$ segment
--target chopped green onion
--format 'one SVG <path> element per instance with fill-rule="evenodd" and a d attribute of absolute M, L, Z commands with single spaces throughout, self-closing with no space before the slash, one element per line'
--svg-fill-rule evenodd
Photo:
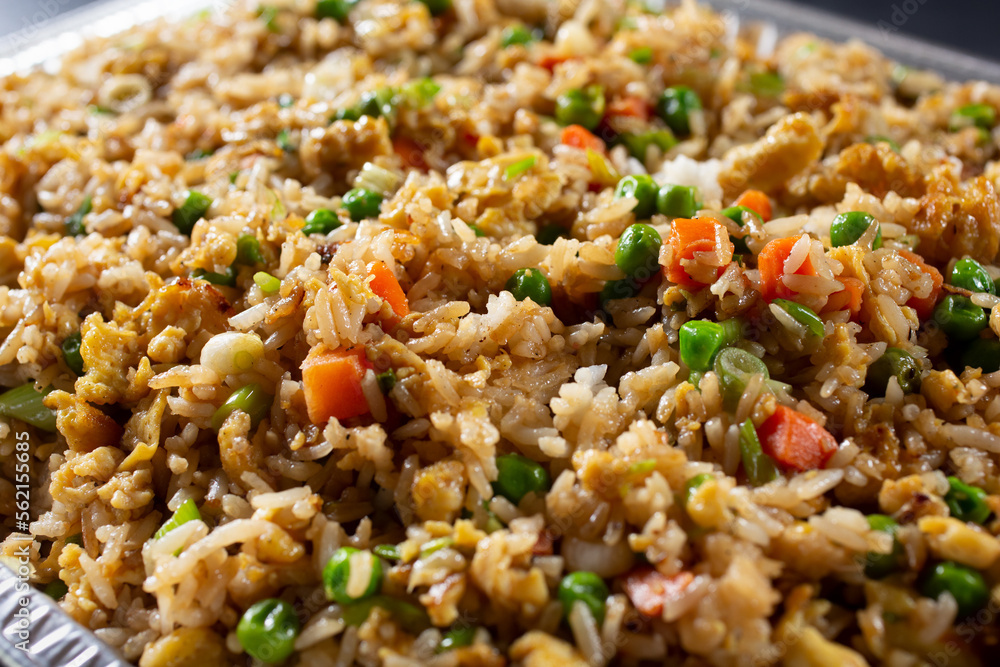
<path fill-rule="evenodd" d="M 652 61 L 653 53 L 652 49 L 649 47 L 642 47 L 635 49 L 629 53 L 629 58 L 638 64 L 647 64 Z"/>
<path fill-rule="evenodd" d="M 189 153 L 185 156 L 185 160 L 191 161 L 195 161 L 203 159 L 209 157 L 214 154 L 214 150 L 198 148 L 193 151 Z"/>
<path fill-rule="evenodd" d="M 250 266 L 264 262 L 265 260 L 260 250 L 260 243 L 256 236 L 249 234 L 244 234 L 239 237 L 237 241 L 237 250 L 236 263 Z"/>
<path fill-rule="evenodd" d="M 273 6 L 262 6 L 257 9 L 257 14 L 260 19 L 265 25 L 268 31 L 275 33 L 281 32 L 276 22 L 276 18 L 278 14 L 278 9 Z"/>
<path fill-rule="evenodd" d="M 530 156 L 507 166 L 504 172 L 504 180 L 508 181 L 512 180 L 518 176 L 534 167 L 536 163 L 536 156 Z"/>
<path fill-rule="evenodd" d="M 587 160 L 594 182 L 606 187 L 615 185 L 620 181 L 620 176 L 614 166 L 606 156 L 594 149 L 588 148 L 586 151 Z"/>
<path fill-rule="evenodd" d="M 440 537 L 429 541 L 424 544 L 419 553 L 419 558 L 424 558 L 432 554 L 437 551 L 450 547 L 454 545 L 454 539 L 451 537 Z"/>
<path fill-rule="evenodd" d="M 277 136 L 276 143 L 281 150 L 286 153 L 291 153 L 296 152 L 297 148 L 291 139 L 290 131 L 287 129 L 282 129 Z"/>
<path fill-rule="evenodd" d="M 762 97 L 776 97 L 780 95 L 784 92 L 785 86 L 784 80 L 779 74 L 770 72 L 758 72 L 750 74 L 749 80 L 749 90 L 755 95 Z"/>
<path fill-rule="evenodd" d="M 899 524 L 889 516 L 881 514 L 873 514 L 866 517 L 871 530 L 888 533 L 892 540 L 892 548 L 890 553 L 867 552 L 864 559 L 864 575 L 871 579 L 882 579 L 900 568 L 905 562 L 905 555 L 904 548 L 896 536 L 899 529 Z"/>
<path fill-rule="evenodd" d="M 503 49 L 514 45 L 525 45 L 535 41 L 535 35 L 523 25 L 519 24 L 506 26 L 501 34 L 500 44 Z"/>
<path fill-rule="evenodd" d="M 717 375 L 726 408 L 732 410 L 737 405 L 750 379 L 755 375 L 760 374 L 766 380 L 770 379 L 767 367 L 762 360 L 746 350 L 734 347 L 727 347 L 717 354 L 714 361 L 713 369 Z"/>
<path fill-rule="evenodd" d="M 486 234 L 478 225 L 474 224 L 468 224 L 469 227 L 473 232 L 477 238 L 481 238 L 486 236 Z"/>
<path fill-rule="evenodd" d="M 83 542 L 81 533 L 76 533 L 64 539 L 67 544 L 74 544 L 82 547 Z"/>
<path fill-rule="evenodd" d="M 996 122 L 996 111 L 991 105 L 979 103 L 981 104 L 970 104 L 959 108 L 952 113 L 949 120 L 949 130 L 954 132 L 968 127 L 973 126 L 986 130 L 991 129 Z"/>
<path fill-rule="evenodd" d="M 217 409 L 212 418 L 212 426 L 215 431 L 219 431 L 227 418 L 234 412 L 238 410 L 250 415 L 252 428 L 256 427 L 269 410 L 273 401 L 273 396 L 265 392 L 259 384 L 253 383 L 243 387 L 232 393 L 228 399 Z"/>
<path fill-rule="evenodd" d="M 400 626 L 404 631 L 416 635 L 432 625 L 426 612 L 423 608 L 402 600 L 384 595 L 375 595 L 357 603 L 346 606 L 343 611 L 343 617 L 346 624 L 350 626 L 359 626 L 367 620 L 373 608 L 377 606 L 386 610 Z"/>
<path fill-rule="evenodd" d="M 404 85 L 400 91 L 400 102 L 402 106 L 414 109 L 420 109 L 426 107 L 435 97 L 441 91 L 441 86 L 430 77 L 423 77 Z"/>
<path fill-rule="evenodd" d="M 236 273 L 234 267 L 228 267 L 224 273 L 209 272 L 203 269 L 196 269 L 192 274 L 192 278 L 204 280 L 212 284 L 217 285 L 233 287 L 236 283 Z"/>
<path fill-rule="evenodd" d="M 372 552 L 377 556 L 386 560 L 397 561 L 401 559 L 401 553 L 398 545 L 386 544 L 372 546 Z"/>
<path fill-rule="evenodd" d="M 48 389 L 43 392 L 35 390 L 33 381 L 9 390 L 0 395 L 0 415 L 22 421 L 47 432 L 56 432 L 56 418 L 55 413 L 43 405 L 43 399 L 52 389 Z"/>
<path fill-rule="evenodd" d="M 327 18 L 331 18 L 342 24 L 346 23 L 349 13 L 359 0 L 318 0 L 316 10 L 316 17 L 320 19 Z"/>
<path fill-rule="evenodd" d="M 81 376 L 84 374 L 84 361 L 81 354 L 82 335 L 78 330 L 65 338 L 61 345 L 61 349 L 65 363 L 76 375 Z"/>
<path fill-rule="evenodd" d="M 874 145 L 881 143 L 887 143 L 894 152 L 899 153 L 901 149 L 898 143 L 889 137 L 881 135 L 872 135 L 866 138 L 866 143 Z"/>
<path fill-rule="evenodd" d="M 759 486 L 768 483 L 779 475 L 772 459 L 763 451 L 753 424 L 752 420 L 748 419 L 740 426 L 739 437 L 739 442 L 741 457 L 744 469 L 750 482 L 754 486 Z"/>
<path fill-rule="evenodd" d="M 273 294 L 279 291 L 281 284 L 281 280 L 278 278 L 266 272 L 260 271 L 254 274 L 253 280 L 265 294 Z"/>
<path fill-rule="evenodd" d="M 190 521 L 202 519 L 198 508 L 193 499 L 188 498 L 181 504 L 170 518 L 154 534 L 153 539 L 159 539 L 181 525 Z"/>
<path fill-rule="evenodd" d="M 701 473 L 687 480 L 683 487 L 682 496 L 684 501 L 684 505 L 687 506 L 690 502 L 691 497 L 696 490 L 707 481 L 715 479 L 713 475 L 708 473 Z"/>
<path fill-rule="evenodd" d="M 782 299 L 774 299 L 773 303 L 777 305 L 790 315 L 794 320 L 806 327 L 809 333 L 814 336 L 823 337 L 825 333 L 825 326 L 823 320 L 810 308 L 793 301 Z"/>
<path fill-rule="evenodd" d="M 83 221 L 84 217 L 92 211 L 92 199 L 91 195 L 86 195 L 78 209 L 70 216 L 65 221 L 65 229 L 67 234 L 73 236 L 81 236 L 86 234 L 86 230 Z"/>
<path fill-rule="evenodd" d="M 376 380 L 380 389 L 383 394 L 388 394 L 397 383 L 397 377 L 394 369 L 391 368 L 386 371 L 377 375 L 376 376 Z"/>
<path fill-rule="evenodd" d="M 179 208 L 175 209 L 172 215 L 172 220 L 179 232 L 186 235 L 190 235 L 195 223 L 205 215 L 209 209 L 213 200 L 208 196 L 193 190 L 189 190 L 186 194 L 185 201 Z"/>
<path fill-rule="evenodd" d="M 432 16 L 438 16 L 448 11 L 452 6 L 452 0 L 419 0 L 425 4 Z"/>

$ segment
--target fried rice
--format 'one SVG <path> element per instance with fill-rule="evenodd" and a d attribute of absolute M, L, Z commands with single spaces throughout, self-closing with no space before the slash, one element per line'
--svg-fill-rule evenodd
<path fill-rule="evenodd" d="M 638 2 L 498 0 L 269 0 L 88 41 L 49 72 L 0 79 L 0 387 L 0 508 L 6 557 L 30 545 L 33 583 L 51 593 L 66 613 L 139 667 L 194 665 L 565 665 L 979 665 L 996 655 L 1000 601 L 1000 421 L 1000 271 L 998 86 L 950 82 L 893 63 L 867 45 L 793 33 L 765 53 L 750 33 L 731 34 L 723 16 L 691 2 L 653 12 Z M 296 616 L 292 637 L 261 647 L 240 630 L 257 608 L 279 602 Z M 30 440 L 32 519 L 28 532 L 15 522 L 15 466 L 25 432 Z M 653 239 L 652 266 L 633 267 L 638 235 Z M 336 559 L 346 559 L 341 593 L 328 577 Z M 669 202 L 686 192 L 695 206 L 679 215 Z M 847 219 L 865 223 L 841 243 Z M 682 123 L 667 99 L 682 99 Z"/>

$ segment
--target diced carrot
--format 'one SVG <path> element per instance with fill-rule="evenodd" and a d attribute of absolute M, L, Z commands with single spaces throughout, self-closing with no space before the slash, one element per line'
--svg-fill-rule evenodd
<path fill-rule="evenodd" d="M 864 284 L 860 279 L 853 277 L 837 277 L 836 279 L 844 285 L 844 289 L 830 295 L 826 304 L 823 308 L 821 312 L 834 312 L 848 309 L 852 318 L 858 315 L 861 309 L 864 290 Z"/>
<path fill-rule="evenodd" d="M 647 567 L 640 567 L 627 574 L 624 579 L 624 589 L 628 597 L 639 612 L 649 617 L 658 617 L 662 614 L 665 602 L 678 597 L 691 583 L 694 579 L 692 572 L 684 571 L 670 577 L 666 576 L 654 569 Z"/>
<path fill-rule="evenodd" d="M 942 290 L 943 276 L 939 270 L 929 264 L 919 255 L 913 252 L 900 249 L 899 254 L 906 259 L 918 265 L 923 271 L 931 276 L 933 285 L 931 293 L 925 298 L 911 297 L 906 304 L 914 308 L 921 319 L 927 319 L 931 317 Z"/>
<path fill-rule="evenodd" d="M 802 471 L 822 468 L 837 449 L 837 441 L 828 431 L 811 419 L 800 412 L 784 406 L 778 406 L 775 411 L 757 430 L 763 451 L 785 468 Z"/>
<path fill-rule="evenodd" d="M 713 280 L 722 274 L 732 257 L 734 247 L 725 228 L 713 220 L 701 218 L 693 219 L 678 218 L 674 220 L 668 241 L 671 251 L 670 264 L 663 269 L 668 280 L 685 288 L 698 289 L 709 283 L 698 280 L 689 273 L 681 261 L 694 259 L 696 252 L 713 252 L 720 246 L 724 254 L 725 263 L 715 272 Z"/>
<path fill-rule="evenodd" d="M 365 354 L 364 346 L 330 349 L 321 344 L 313 348 L 302 364 L 304 390 L 308 415 L 313 424 L 323 425 L 332 417 L 343 420 L 369 413 L 369 406 L 362 389 L 362 379 L 369 366 Z"/>
<path fill-rule="evenodd" d="M 801 236 L 774 239 L 764 246 L 757 257 L 761 286 L 761 295 L 768 303 L 777 298 L 793 298 L 797 293 L 787 287 L 782 280 L 784 273 L 784 265 L 791 252 L 792 248 Z M 816 270 L 808 256 L 794 273 L 798 275 L 817 275 Z"/>
<path fill-rule="evenodd" d="M 398 136 L 393 138 L 392 142 L 394 151 L 401 159 L 404 167 L 426 171 L 428 166 L 424 157 L 424 148 L 420 143 L 410 137 Z"/>
<path fill-rule="evenodd" d="M 549 54 L 540 58 L 538 62 L 539 66 L 548 70 L 553 71 L 557 65 L 570 59 L 572 56 Z"/>
<path fill-rule="evenodd" d="M 578 148 L 585 150 L 590 149 L 601 152 L 606 150 L 605 142 L 585 128 L 580 125 L 569 125 L 562 130 L 560 140 L 562 144 Z"/>
<path fill-rule="evenodd" d="M 753 189 L 749 189 L 742 193 L 736 200 L 734 206 L 743 206 L 756 212 L 766 223 L 772 219 L 772 206 L 769 197 L 762 191 Z"/>
<path fill-rule="evenodd" d="M 378 261 L 372 264 L 368 272 L 371 277 L 369 284 L 371 291 L 389 304 L 395 316 L 390 323 L 394 324 L 410 313 L 408 300 L 399 282 L 390 268 L 384 262 Z"/>
<path fill-rule="evenodd" d="M 649 120 L 650 114 L 650 109 L 646 100 L 636 96 L 628 96 L 630 97 L 619 98 L 609 103 L 606 112 L 605 116 L 634 118 L 645 122 Z"/>

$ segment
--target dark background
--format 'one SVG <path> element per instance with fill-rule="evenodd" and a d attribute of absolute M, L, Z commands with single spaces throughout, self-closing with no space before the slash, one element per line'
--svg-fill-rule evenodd
<path fill-rule="evenodd" d="M 791 0 L 798 3 L 816 6 L 851 17 L 875 27 L 920 37 L 973 54 L 1000 60 L 1000 3 L 978 0 L 826 0 Z M 0 36 L 32 26 L 40 18 L 51 14 L 55 7 L 60 13 L 85 5 L 95 0 L 0 0 Z"/>

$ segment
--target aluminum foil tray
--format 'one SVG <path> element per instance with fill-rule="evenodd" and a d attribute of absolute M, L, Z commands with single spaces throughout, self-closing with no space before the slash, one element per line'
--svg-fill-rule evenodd
<path fill-rule="evenodd" d="M 731 32 L 752 31 L 761 53 L 769 53 L 781 35 L 804 30 L 837 41 L 859 38 L 905 66 L 935 71 L 950 80 L 982 80 L 1000 84 L 1000 64 L 902 35 L 886 27 L 863 23 L 782 0 L 708 0 L 708 4 L 723 12 Z M 14 572 L 0 564 L 0 663 L 9 667 L 127 667 L 128 663 L 86 629 L 74 622 L 44 593 L 23 585 Z M 0 44 L 0 76 L 41 68 L 52 71 L 58 70 L 60 56 L 78 47 L 89 37 L 112 35 L 139 24 L 160 18 L 180 19 L 202 10 L 223 11 L 232 0 L 106 0 L 56 17 L 40 28 L 27 45 L 21 40 L 9 39 Z M 30 649 L 26 652 L 20 648 L 18 632 L 27 622 L 30 633 Z"/>

